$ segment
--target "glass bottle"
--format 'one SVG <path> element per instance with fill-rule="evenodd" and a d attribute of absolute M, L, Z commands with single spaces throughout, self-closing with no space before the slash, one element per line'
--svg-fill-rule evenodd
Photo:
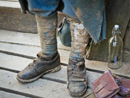
<path fill-rule="evenodd" d="M 121 36 L 120 38 L 121 31 L 119 29 L 119 25 L 115 25 L 112 31 L 112 35 L 113 35 L 109 40 L 109 51 L 108 60 L 107 64 L 108 62 L 108 67 L 112 69 L 117 69 L 121 67 L 122 67 L 122 60 L 123 46 L 123 42 Z"/>

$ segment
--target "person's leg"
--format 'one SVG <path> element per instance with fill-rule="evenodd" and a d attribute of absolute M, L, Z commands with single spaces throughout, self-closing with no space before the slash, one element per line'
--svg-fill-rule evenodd
<path fill-rule="evenodd" d="M 51 5 L 52 3 L 53 5 L 53 1 L 52 2 L 48 2 L 50 3 L 50 11 L 49 12 L 49 8 L 46 12 L 46 8 L 48 4 L 47 3 L 42 5 L 40 4 L 45 2 L 41 2 L 41 0 L 28 0 L 29 6 L 31 12 L 35 13 L 37 25 L 38 31 L 40 37 L 41 47 L 41 51 L 37 54 L 37 58 L 24 69 L 18 73 L 17 78 L 20 82 L 31 82 L 36 80 L 42 76 L 44 74 L 50 72 L 54 72 L 60 70 L 61 66 L 60 65 L 60 59 L 59 55 L 57 51 L 56 31 L 57 25 L 57 11 L 55 11 L 51 10 L 52 7 L 54 7 L 54 10 L 56 5 L 52 6 Z M 36 9 L 36 2 L 38 8 Z M 54 4 L 56 4 L 56 0 L 54 0 L 55 1 Z M 33 6 L 34 4 L 35 6 Z M 57 1 L 58 3 L 58 0 Z M 42 7 L 39 7 L 40 6 Z M 43 8 L 45 9 L 42 9 Z"/>
<path fill-rule="evenodd" d="M 40 39 L 41 46 L 41 50 L 42 54 L 47 56 L 51 56 L 57 53 L 57 44 L 56 35 L 57 21 L 57 14 L 54 15 L 48 18 L 40 17 L 36 15 L 37 26 Z"/>
<path fill-rule="evenodd" d="M 86 73 L 85 62 L 84 57 L 86 52 L 86 48 L 89 40 L 89 35 L 85 28 L 84 28 L 83 24 L 76 20 L 75 22 L 75 20 L 71 20 L 70 23 L 71 33 L 72 39 L 71 46 L 71 50 L 69 59 L 69 63 L 67 69 L 67 77 L 68 81 L 67 85 L 70 95 L 75 96 L 81 96 L 86 92 L 87 88 L 87 78 Z"/>

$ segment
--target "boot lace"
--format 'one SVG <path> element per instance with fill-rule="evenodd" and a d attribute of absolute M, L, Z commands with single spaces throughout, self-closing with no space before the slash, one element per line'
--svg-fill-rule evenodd
<path fill-rule="evenodd" d="M 85 70 L 83 70 L 81 71 L 79 67 L 85 66 L 83 64 L 83 62 L 79 62 L 75 65 L 71 65 L 70 74 L 71 74 L 70 78 L 74 81 L 84 81 L 84 76 Z"/>

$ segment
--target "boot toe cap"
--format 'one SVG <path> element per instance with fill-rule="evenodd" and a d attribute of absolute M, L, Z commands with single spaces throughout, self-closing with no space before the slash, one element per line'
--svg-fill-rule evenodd
<path fill-rule="evenodd" d="M 18 73 L 17 77 L 20 79 L 27 80 L 27 79 L 31 79 L 31 77 L 30 72 L 25 71 L 27 70 L 22 70 L 22 71 Z"/>
<path fill-rule="evenodd" d="M 32 69 L 28 67 L 27 67 L 21 71 L 17 74 L 17 79 L 21 82 L 31 82 L 34 77 L 36 77 L 36 73 L 35 70 Z"/>
<path fill-rule="evenodd" d="M 73 82 L 70 82 L 68 86 L 69 92 L 72 96 L 81 96 L 86 92 L 87 88 L 87 87 L 84 82 L 75 82 L 77 83 Z"/>

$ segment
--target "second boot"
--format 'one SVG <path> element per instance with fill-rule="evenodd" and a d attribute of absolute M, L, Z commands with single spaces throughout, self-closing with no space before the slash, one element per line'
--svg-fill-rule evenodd
<path fill-rule="evenodd" d="M 57 19 L 57 14 L 53 16 L 52 16 L 48 18 L 47 18 L 36 16 L 37 25 L 38 29 L 38 32 L 40 37 L 41 47 L 41 51 L 37 54 L 37 58 L 24 69 L 18 73 L 17 78 L 20 82 L 31 82 L 36 80 L 42 76 L 44 74 L 49 72 L 53 72 L 57 71 L 61 69 L 60 62 L 60 57 L 58 52 L 57 51 L 57 46 L 56 35 Z"/>
<path fill-rule="evenodd" d="M 72 40 L 71 45 L 71 51 L 69 59 L 69 61 L 67 69 L 67 76 L 68 82 L 67 84 L 68 90 L 71 96 L 75 97 L 79 97 L 83 95 L 84 95 L 87 90 L 87 76 L 86 72 L 84 56 L 85 56 L 87 44 L 88 44 L 89 36 L 88 32 L 87 32 L 82 23 L 73 21 L 70 21 L 71 31 Z"/>

